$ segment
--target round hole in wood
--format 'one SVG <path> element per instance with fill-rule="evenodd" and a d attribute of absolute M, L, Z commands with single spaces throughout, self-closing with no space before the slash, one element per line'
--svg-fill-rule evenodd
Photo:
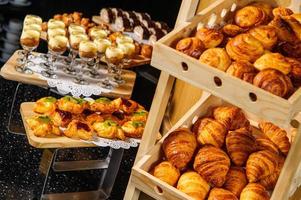
<path fill-rule="evenodd" d="M 188 71 L 188 67 L 187 63 L 183 62 L 181 62 L 182 67 L 183 71 Z"/>
<path fill-rule="evenodd" d="M 155 186 L 154 189 L 155 192 L 160 195 L 163 195 L 163 191 L 159 186 Z"/>
<path fill-rule="evenodd" d="M 297 120 L 293 119 L 292 121 L 291 119 L 290 125 L 294 128 L 298 128 L 300 124 Z"/>
<path fill-rule="evenodd" d="M 217 87 L 221 87 L 222 85 L 222 81 L 219 77 L 215 76 L 214 77 L 214 82 Z"/>
<path fill-rule="evenodd" d="M 255 93 L 251 92 L 249 93 L 249 97 L 252 102 L 256 102 L 257 100 L 257 95 Z"/>

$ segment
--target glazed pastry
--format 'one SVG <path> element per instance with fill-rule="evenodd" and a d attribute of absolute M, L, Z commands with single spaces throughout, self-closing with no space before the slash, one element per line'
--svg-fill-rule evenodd
<path fill-rule="evenodd" d="M 288 76 L 285 75 L 279 71 L 274 69 L 267 69 L 260 71 L 254 78 L 253 83 L 254 85 L 274 94 L 281 97 L 285 97 L 289 95 L 293 90 L 293 86 L 291 81 Z"/>
<path fill-rule="evenodd" d="M 56 103 L 57 99 L 53 97 L 44 97 L 40 99 L 36 101 L 36 102 L 34 106 L 34 112 L 41 114 L 44 114 L 53 112 L 56 108 Z"/>
<path fill-rule="evenodd" d="M 113 99 L 112 103 L 116 108 L 124 112 L 124 113 L 129 114 L 133 113 L 138 107 L 138 103 L 132 100 L 128 100 L 124 98 L 118 98 L 114 100 Z"/>
<path fill-rule="evenodd" d="M 51 113 L 50 116 L 52 120 L 54 125 L 60 127 L 67 127 L 70 122 L 71 122 L 72 118 L 72 114 L 70 112 L 64 111 L 57 109 Z"/>
<path fill-rule="evenodd" d="M 273 142 L 284 155 L 287 155 L 289 151 L 290 148 L 290 144 L 289 139 L 287 136 L 287 132 L 284 130 L 280 128 L 269 122 L 261 122 L 259 125 L 260 128 L 265 135 Z"/>
<path fill-rule="evenodd" d="M 212 146 L 205 146 L 200 149 L 195 157 L 194 164 L 193 163 L 194 170 L 200 174 L 210 185 L 217 187 L 222 187 L 226 180 L 226 176 L 229 170 L 230 166 L 230 160 L 226 153 L 220 149 Z"/>
<path fill-rule="evenodd" d="M 125 136 L 123 130 L 119 127 L 118 123 L 112 120 L 106 120 L 102 122 L 94 122 L 92 126 L 92 127 L 96 132 L 99 137 L 107 138 L 109 139 L 113 139 L 117 138 L 123 140 L 125 140 Z"/>
<path fill-rule="evenodd" d="M 100 112 L 104 114 L 107 114 L 112 113 L 116 110 L 117 110 L 116 106 L 113 104 L 111 100 L 105 97 L 101 97 L 97 99 L 92 103 L 90 104 L 90 108 L 91 110 L 96 112 Z"/>
<path fill-rule="evenodd" d="M 260 8 L 265 12 L 266 16 L 268 19 L 269 20 L 273 18 L 273 8 L 269 3 L 259 2 L 253 2 L 249 5 L 254 6 Z"/>
<path fill-rule="evenodd" d="M 278 53 L 266 53 L 256 60 L 254 64 L 254 67 L 260 71 L 264 70 L 265 69 L 275 69 L 281 72 L 286 75 L 291 71 L 291 65 L 286 59 L 284 56 Z"/>
<path fill-rule="evenodd" d="M 181 128 L 174 131 L 167 136 L 163 142 L 162 148 L 167 159 L 169 161 L 177 168 L 181 170 L 185 168 L 191 160 L 195 151 L 197 146 L 197 142 L 195 136 L 187 129 Z"/>
<path fill-rule="evenodd" d="M 256 70 L 252 64 L 248 62 L 242 61 L 233 61 L 227 70 L 226 73 L 227 73 L 238 78 L 248 82 L 252 84 L 253 82 L 253 80 L 257 72 L 256 71 Z"/>
<path fill-rule="evenodd" d="M 244 168 L 240 167 L 231 167 L 227 175 L 226 180 L 226 181 L 223 187 L 228 190 L 230 191 L 239 198 L 242 190 L 247 184 L 248 183 Z"/>
<path fill-rule="evenodd" d="M 246 166 L 246 173 L 248 181 L 252 183 L 259 181 L 261 179 L 274 173 L 278 166 L 278 162 L 279 158 L 278 155 L 266 150 L 262 151 L 259 151 L 251 154 L 248 159 Z"/>
<path fill-rule="evenodd" d="M 144 131 L 145 123 L 140 121 L 126 121 L 121 127 L 121 128 L 124 132 L 125 136 L 133 138 L 141 138 Z"/>
<path fill-rule="evenodd" d="M 277 147 L 266 135 L 261 132 L 257 130 L 254 130 L 253 132 L 252 130 L 252 134 L 255 139 L 256 144 L 255 147 L 257 151 L 266 150 L 270 151 L 276 154 L 279 154 L 279 151 Z"/>
<path fill-rule="evenodd" d="M 293 31 L 299 40 L 301 40 L 301 24 L 298 20 L 291 16 L 282 16 L 281 18 L 286 22 L 288 23 L 290 27 Z"/>
<path fill-rule="evenodd" d="M 249 155 L 253 152 L 254 152 L 255 140 L 251 133 L 245 128 L 241 128 L 234 131 L 229 131 L 229 132 L 226 138 L 226 146 L 228 154 L 230 157 L 233 163 L 238 166 L 244 166 L 244 165 L 248 159 Z"/>
<path fill-rule="evenodd" d="M 153 49 L 151 45 L 149 45 L 143 44 L 141 47 L 141 49 L 140 54 L 145 57 L 147 58 L 151 58 L 152 56 L 152 51 Z"/>
<path fill-rule="evenodd" d="M 205 50 L 201 55 L 199 59 L 200 62 L 207 64 L 222 71 L 226 71 L 230 65 L 231 63 L 231 59 L 224 48 L 212 48 Z"/>
<path fill-rule="evenodd" d="M 191 197 L 195 200 L 205 200 L 210 188 L 209 184 L 197 173 L 193 171 L 190 171 L 183 174 L 182 174 L 178 181 L 177 188 L 179 190 L 182 192 L 183 192 Z"/>
<path fill-rule="evenodd" d="M 68 137 L 76 139 L 91 140 L 92 138 L 93 133 L 92 130 L 93 130 L 91 126 L 87 123 L 82 121 L 76 120 L 72 120 L 68 125 L 67 129 L 64 131 L 64 135 Z"/>
<path fill-rule="evenodd" d="M 131 115 L 131 120 L 134 121 L 138 121 L 145 122 L 147 121 L 148 113 L 144 108 L 141 108 L 137 110 Z"/>
<path fill-rule="evenodd" d="M 288 8 L 282 7 L 276 7 L 278 8 L 274 8 L 272 12 L 274 16 L 274 17 L 281 16 L 288 16 L 293 14 L 293 11 Z"/>
<path fill-rule="evenodd" d="M 278 39 L 281 41 L 284 41 L 293 43 L 298 40 L 296 36 L 289 26 L 281 17 L 277 16 L 267 25 L 272 26 L 276 29 Z"/>
<path fill-rule="evenodd" d="M 236 25 L 232 24 L 226 24 L 225 27 L 224 25 L 222 29 L 223 33 L 224 33 L 229 36 L 232 37 L 236 36 L 237 35 L 246 31 L 246 30 Z"/>
<path fill-rule="evenodd" d="M 258 58 L 264 53 L 264 48 L 260 41 L 259 41 L 249 34 L 245 33 L 246 34 L 241 34 L 232 39 L 227 43 L 226 48 L 227 52 L 232 59 L 237 61 L 243 60 L 251 62 L 253 62 Z"/>
<path fill-rule="evenodd" d="M 266 12 L 265 14 L 264 10 L 258 7 L 252 6 L 246 6 L 237 11 L 234 18 L 236 24 L 241 27 L 244 28 L 252 27 L 253 26 L 257 26 L 266 23 L 267 19 Z"/>
<path fill-rule="evenodd" d="M 284 56 L 286 56 L 294 58 L 300 58 L 301 56 L 301 42 L 295 41 L 297 42 L 291 43 L 287 42 L 283 42 L 278 45 L 278 49 L 280 53 L 281 52 Z"/>
<path fill-rule="evenodd" d="M 270 199 L 269 194 L 263 186 L 257 183 L 249 183 L 243 190 L 240 197 L 240 200 L 268 200 Z"/>
<path fill-rule="evenodd" d="M 291 58 L 286 58 L 286 60 L 290 63 L 292 68 L 291 67 L 291 71 L 289 75 L 289 76 L 292 81 L 292 82 L 295 87 L 299 87 L 301 83 L 301 62 L 298 61 L 298 60 Z"/>
<path fill-rule="evenodd" d="M 204 45 L 206 49 L 211 48 L 217 47 L 223 40 L 223 35 L 220 31 L 213 29 L 203 28 L 199 28 L 201 29 L 197 30 L 195 37 L 201 40 Z"/>
<path fill-rule="evenodd" d="M 90 114 L 85 117 L 86 122 L 92 126 L 94 126 L 92 125 L 96 122 L 102 122 L 104 121 L 103 117 L 99 114 L 95 113 L 91 114 Z"/>
<path fill-rule="evenodd" d="M 265 49 L 270 50 L 272 49 L 277 42 L 277 33 L 275 28 L 271 26 L 263 25 L 265 26 L 259 26 L 252 29 L 249 32 L 254 38 L 261 42 L 261 43 Z"/>
<path fill-rule="evenodd" d="M 175 49 L 186 54 L 197 59 L 199 59 L 200 56 L 205 49 L 205 47 L 203 43 L 198 39 L 194 37 L 188 37 L 190 38 L 185 38 L 180 40 L 177 44 Z"/>
<path fill-rule="evenodd" d="M 208 200 L 238 200 L 238 199 L 232 192 L 225 189 L 219 188 L 215 188 L 211 189 L 211 190 L 209 194 Z"/>
<path fill-rule="evenodd" d="M 201 145 L 210 144 L 216 147 L 222 148 L 227 131 L 223 124 L 222 124 L 217 121 L 210 118 L 199 118 L 194 124 L 192 130 L 195 135 L 196 135 L 197 139 L 197 140 Z"/>
<path fill-rule="evenodd" d="M 215 108 L 213 111 L 213 115 L 216 120 L 223 124 L 227 129 L 228 130 L 234 130 L 245 127 L 249 127 L 250 123 L 249 122 L 246 118 L 243 112 L 240 108 L 232 106 L 222 106 Z"/>
<path fill-rule="evenodd" d="M 38 137 L 44 137 L 48 136 L 52 134 L 60 136 L 61 134 L 61 133 L 60 129 L 56 126 L 55 127 L 53 123 L 51 120 L 48 116 L 37 116 L 27 119 L 26 121 L 30 129 L 32 130 L 34 135 Z"/>
<path fill-rule="evenodd" d="M 153 174 L 155 177 L 163 181 L 172 186 L 175 186 L 180 176 L 181 175 L 179 170 L 173 166 L 170 162 L 166 161 L 164 161 L 162 162 L 156 166 L 155 166 Z"/>
<path fill-rule="evenodd" d="M 88 103 L 84 99 L 72 97 L 70 96 L 66 96 L 61 98 L 57 101 L 58 110 L 59 109 L 63 111 L 66 111 L 75 114 L 79 114 L 83 112 L 83 110 L 87 109 L 89 107 Z"/>

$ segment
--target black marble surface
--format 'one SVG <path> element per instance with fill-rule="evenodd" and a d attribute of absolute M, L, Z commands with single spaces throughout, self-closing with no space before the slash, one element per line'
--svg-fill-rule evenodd
<path fill-rule="evenodd" d="M 0 155 L 0 200 L 28 200 L 39 199 L 41 194 L 45 177 L 39 170 L 40 162 L 44 150 L 34 148 L 29 145 L 25 135 L 17 135 L 7 132 L 7 125 L 9 112 L 14 93 L 17 83 L 0 78 L 0 144 L 1 148 Z M 51 169 L 49 180 L 47 186 L 46 193 L 74 192 L 90 190 L 94 190 L 98 188 L 100 175 L 103 170 L 92 170 L 68 172 L 55 172 Z M 133 148 L 125 150 L 114 186 L 109 199 L 114 200 L 119 200 L 123 197 L 134 160 L 136 154 L 137 148 Z M 50 93 L 46 90 L 35 86 L 25 85 L 21 85 L 20 89 L 17 95 L 17 100 L 13 115 L 13 121 L 11 129 L 17 131 L 22 129 L 22 122 L 20 121 L 19 108 L 20 103 L 26 101 L 33 101 Z M 106 156 L 109 148 L 83 148 L 81 149 L 68 149 L 60 150 L 56 160 L 85 160 L 102 158 Z M 148 108 L 151 103 L 155 89 L 155 85 L 138 76 L 136 82 L 136 84 L 132 98 Z"/>

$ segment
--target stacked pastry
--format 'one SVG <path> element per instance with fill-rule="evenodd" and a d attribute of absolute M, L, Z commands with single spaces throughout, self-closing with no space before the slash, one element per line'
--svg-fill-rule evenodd
<path fill-rule="evenodd" d="M 190 196 L 194 199 L 199 200 L 239 200 L 266 200 L 270 199 L 268 191 L 273 189 L 276 184 L 286 157 L 290 148 L 290 142 L 288 137 L 286 131 L 268 122 L 263 122 L 259 123 L 259 128 L 252 127 L 241 109 L 231 106 L 221 106 L 213 109 L 212 115 L 208 117 L 201 117 L 194 123 L 190 130 L 186 128 L 179 128 L 168 135 L 163 142 L 162 149 L 164 153 L 163 161 L 154 167 L 151 172 L 156 177 Z"/>
<path fill-rule="evenodd" d="M 20 38 L 20 42 L 23 47 L 28 48 L 36 48 L 39 44 L 40 37 L 42 29 L 42 20 L 39 16 L 31 15 L 26 15 L 23 24 L 23 30 Z"/>
<path fill-rule="evenodd" d="M 59 136 L 64 135 L 68 137 L 76 139 L 91 140 L 94 134 L 104 138 L 126 140 L 126 137 L 137 138 L 141 138 L 143 133 L 148 113 L 141 105 L 132 100 L 127 100 L 122 98 L 118 98 L 113 100 L 103 97 L 91 102 L 89 102 L 83 99 L 69 96 L 65 96 L 58 100 L 53 97 L 45 97 L 40 99 L 35 103 L 34 112 L 40 114 L 40 115 L 32 117 L 26 120 L 29 127 L 37 137 L 48 137 L 52 135 L 56 135 Z"/>
<path fill-rule="evenodd" d="M 223 71 L 238 78 L 246 81 L 254 85 L 283 98 L 288 98 L 301 84 L 301 14 L 294 14 L 289 8 L 278 7 L 274 8 L 270 5 L 262 2 L 254 3 L 254 2 L 237 11 L 230 23 L 218 28 L 199 27 L 195 35 L 181 40 L 176 44 L 176 49 L 184 53 L 197 59 L 201 62 Z"/>

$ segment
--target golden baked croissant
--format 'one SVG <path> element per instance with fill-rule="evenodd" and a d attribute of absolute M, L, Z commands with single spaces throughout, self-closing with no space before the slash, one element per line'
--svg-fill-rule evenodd
<path fill-rule="evenodd" d="M 156 166 L 155 166 L 153 174 L 155 177 L 167 183 L 172 186 L 175 186 L 180 176 L 180 171 L 176 168 L 169 162 L 168 161 L 164 161 L 162 162 Z"/>
<path fill-rule="evenodd" d="M 301 13 L 297 13 L 290 15 L 295 18 L 300 24 L 301 22 Z"/>
<path fill-rule="evenodd" d="M 253 183 L 256 182 L 264 177 L 268 176 L 275 172 L 276 169 L 278 165 L 278 161 L 279 159 L 278 155 L 266 150 L 262 150 L 264 151 L 259 151 L 251 154 L 248 159 L 247 161 L 246 168 L 246 174 L 249 182 Z"/>
<path fill-rule="evenodd" d="M 209 192 L 210 188 L 209 184 L 197 173 L 193 171 L 190 171 L 183 174 L 182 174 L 178 181 L 177 188 L 179 190 L 183 192 L 191 197 L 195 200 L 205 200 L 208 192 Z"/>
<path fill-rule="evenodd" d="M 291 71 L 291 64 L 287 61 L 285 57 L 279 53 L 267 53 L 263 55 L 255 61 L 254 66 L 256 68 L 260 71 L 266 69 L 275 69 L 281 72 L 286 75 Z"/>
<path fill-rule="evenodd" d="M 224 188 L 230 191 L 235 195 L 238 197 L 240 196 L 241 192 L 243 189 L 247 184 L 248 183 L 246 175 L 244 168 L 240 167 L 231 167 L 227 175 L 225 185 L 224 183 Z"/>
<path fill-rule="evenodd" d="M 113 104 L 111 100 L 105 97 L 101 97 L 97 99 L 92 103 L 91 102 L 90 108 L 92 111 L 99 112 L 104 113 L 102 114 L 112 113 L 117 109 L 115 105 Z"/>
<path fill-rule="evenodd" d="M 291 81 L 288 76 L 285 75 L 281 72 L 277 70 L 273 69 L 267 69 L 260 71 L 254 78 L 253 83 L 254 85 L 274 94 L 281 97 L 285 97 L 289 95 L 293 90 L 293 86 Z"/>
<path fill-rule="evenodd" d="M 213 110 L 213 115 L 216 120 L 223 124 L 224 124 L 228 131 L 229 130 L 235 130 L 244 127 L 249 127 L 250 123 L 249 122 L 246 118 L 243 112 L 240 108 L 232 106 L 219 106 Z"/>
<path fill-rule="evenodd" d="M 279 151 L 276 145 L 264 134 L 258 130 L 251 131 L 253 138 L 254 136 L 256 144 L 255 147 L 257 151 L 266 150 L 270 151 L 276 154 L 279 154 Z"/>
<path fill-rule="evenodd" d="M 124 132 L 125 136 L 133 138 L 141 138 L 144 131 L 145 123 L 146 122 L 136 121 L 126 121 L 121 127 L 121 128 Z"/>
<path fill-rule="evenodd" d="M 246 31 L 246 29 L 244 29 L 236 25 L 232 24 L 226 24 L 225 27 L 224 25 L 222 29 L 223 33 L 224 33 L 229 36 L 233 37 L 237 35 Z"/>
<path fill-rule="evenodd" d="M 168 161 L 169 161 L 176 167 L 181 170 L 184 169 L 191 160 L 195 151 L 197 146 L 197 142 L 195 136 L 189 130 L 184 128 L 180 128 L 169 134 L 165 139 L 162 146 L 166 157 Z"/>
<path fill-rule="evenodd" d="M 296 19 L 292 16 L 282 16 L 281 18 L 288 23 L 291 28 L 299 40 L 301 40 L 301 23 Z"/>
<path fill-rule="evenodd" d="M 44 97 L 36 101 L 35 105 L 34 106 L 34 112 L 41 114 L 48 114 L 52 112 L 56 109 L 56 100 L 57 102 L 56 98 L 52 97 Z"/>
<path fill-rule="evenodd" d="M 115 139 L 117 138 L 121 140 L 125 140 L 125 135 L 123 131 L 119 126 L 117 122 L 109 119 L 107 119 L 103 121 L 97 121 L 92 124 L 93 129 L 94 129 L 99 137 L 107 138 L 111 139 Z"/>
<path fill-rule="evenodd" d="M 267 25 L 272 26 L 276 29 L 278 39 L 281 41 L 284 41 L 293 43 L 298 40 L 296 36 L 289 26 L 280 16 L 277 16 Z"/>
<path fill-rule="evenodd" d="M 60 110 L 66 111 L 74 114 L 78 114 L 82 113 L 85 109 L 89 108 L 89 106 L 88 102 L 83 99 L 69 96 L 66 96 L 61 98 L 57 101 L 57 105 Z"/>
<path fill-rule="evenodd" d="M 264 10 L 258 7 L 252 6 L 246 6 L 237 11 L 234 18 L 236 24 L 241 27 L 245 28 L 249 27 L 256 26 L 266 23 L 267 19 L 266 12 L 265 14 Z"/>
<path fill-rule="evenodd" d="M 205 49 L 205 47 L 203 43 L 198 38 L 194 37 L 188 37 L 190 38 L 185 38 L 180 40 L 177 44 L 175 49 L 186 54 L 197 59 L 199 58 L 202 53 Z"/>
<path fill-rule="evenodd" d="M 67 129 L 63 132 L 65 136 L 72 138 L 79 139 L 87 140 L 91 140 L 93 135 L 92 128 L 89 124 L 82 121 L 76 120 L 72 120 L 68 125 Z"/>
<path fill-rule="evenodd" d="M 269 122 L 261 122 L 259 125 L 260 128 L 265 135 L 273 142 L 284 155 L 287 155 L 289 151 L 290 147 L 290 144 L 289 139 L 285 130 L 282 129 Z"/>
<path fill-rule="evenodd" d="M 257 72 L 256 71 L 256 70 L 252 64 L 246 61 L 233 61 L 227 70 L 226 73 L 230 74 L 231 75 L 241 79 L 250 83 L 253 83 L 253 80 Z"/>
<path fill-rule="evenodd" d="M 267 19 L 268 20 L 272 19 L 273 17 L 273 12 L 272 14 L 273 8 L 269 3 L 259 2 L 253 2 L 249 5 L 254 6 L 260 8 L 265 12 Z"/>
<path fill-rule="evenodd" d="M 132 100 L 130 100 L 123 98 L 118 98 L 116 99 L 115 99 L 111 102 L 117 109 L 122 111 L 127 114 L 131 114 L 137 110 L 139 106 L 138 103 Z"/>
<path fill-rule="evenodd" d="M 221 31 L 213 29 L 205 28 L 199 28 L 201 29 L 197 30 L 195 37 L 201 40 L 204 45 L 206 49 L 211 48 L 217 47 L 223 40 L 224 37 Z"/>
<path fill-rule="evenodd" d="M 268 200 L 270 199 L 269 194 L 262 185 L 261 185 L 257 183 L 249 183 L 243 190 L 240 197 L 240 200 Z"/>
<path fill-rule="evenodd" d="M 238 199 L 232 192 L 225 189 L 219 188 L 215 188 L 211 189 L 211 190 L 209 194 L 208 200 L 238 200 Z"/>
<path fill-rule="evenodd" d="M 221 187 L 224 183 L 226 179 L 226 176 L 230 167 L 230 160 L 228 156 L 225 152 L 220 149 L 213 146 L 208 146 L 206 145 L 199 150 L 195 158 L 193 166 L 196 172 L 197 172 L 209 183 L 213 186 L 217 187 Z"/>
<path fill-rule="evenodd" d="M 56 127 L 48 116 L 33 116 L 35 117 L 28 118 L 26 121 L 29 127 L 32 131 L 35 136 L 40 137 L 44 137 L 48 136 L 52 134 L 60 136 L 61 135 L 61 131 L 60 130 L 57 126 Z"/>
<path fill-rule="evenodd" d="M 229 131 L 228 135 L 226 137 L 226 146 L 228 154 L 230 157 L 233 163 L 238 166 L 244 166 L 244 165 L 248 159 L 249 155 L 253 152 L 254 152 L 255 140 L 251 133 L 245 128 L 241 128 L 234 131 Z"/>
<path fill-rule="evenodd" d="M 91 126 L 96 122 L 103 122 L 104 120 L 104 119 L 101 115 L 96 113 L 93 113 L 86 116 L 86 122 L 90 124 Z"/>
<path fill-rule="evenodd" d="M 251 35 L 247 33 L 243 33 L 245 34 L 240 34 L 235 37 L 228 42 L 226 46 L 226 48 L 227 52 L 232 59 L 237 61 L 238 60 L 244 60 L 246 61 L 253 62 L 258 58 L 264 53 L 264 48 L 260 41 L 256 39 Z"/>
<path fill-rule="evenodd" d="M 273 26 L 263 25 L 264 26 L 259 26 L 252 29 L 249 32 L 254 38 L 261 42 L 261 43 L 265 49 L 270 50 L 272 49 L 277 42 L 278 39 L 276 30 Z"/>
<path fill-rule="evenodd" d="M 274 17 L 281 16 L 288 16 L 293 14 L 293 11 L 288 8 L 282 7 L 276 7 L 278 8 L 274 8 L 272 11 L 272 12 L 274 16 Z"/>
<path fill-rule="evenodd" d="M 222 148 L 221 147 L 223 146 L 225 137 L 227 132 L 226 127 L 225 129 L 224 125 L 213 119 L 209 118 L 201 118 L 197 120 L 193 126 L 192 130 L 195 134 L 197 136 L 197 140 L 201 145 L 210 144 L 216 147 Z"/>
<path fill-rule="evenodd" d="M 291 71 L 289 75 L 289 76 L 292 81 L 292 82 L 295 87 L 299 87 L 301 84 L 301 62 L 298 61 L 298 60 L 291 58 L 286 58 L 286 60 L 290 63 L 292 68 L 291 67 Z"/>
<path fill-rule="evenodd" d="M 199 61 L 207 64 L 220 70 L 224 71 L 228 70 L 227 69 L 231 63 L 231 59 L 224 48 L 211 48 L 206 50 L 200 55 Z"/>

